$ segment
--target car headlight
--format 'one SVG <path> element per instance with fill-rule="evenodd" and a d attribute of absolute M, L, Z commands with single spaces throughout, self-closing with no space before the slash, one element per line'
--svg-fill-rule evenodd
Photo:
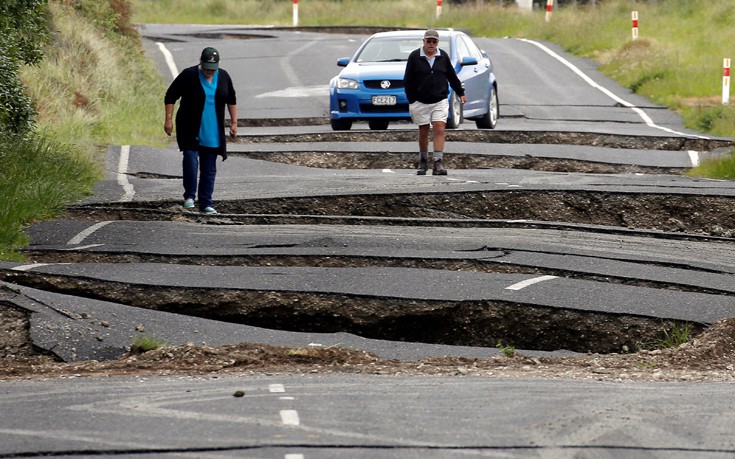
<path fill-rule="evenodd" d="M 338 78 L 337 83 L 337 87 L 340 89 L 358 89 L 359 87 L 357 81 L 350 79 L 342 78 Z"/>

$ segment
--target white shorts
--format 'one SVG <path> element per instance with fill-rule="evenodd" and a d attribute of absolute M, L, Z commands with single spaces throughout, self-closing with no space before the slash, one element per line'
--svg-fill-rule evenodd
<path fill-rule="evenodd" d="M 417 101 L 410 104 L 409 109 L 413 122 L 418 125 L 426 125 L 432 122 L 446 122 L 448 117 L 448 110 L 449 108 L 448 99 L 443 100 L 432 104 L 427 104 Z"/>

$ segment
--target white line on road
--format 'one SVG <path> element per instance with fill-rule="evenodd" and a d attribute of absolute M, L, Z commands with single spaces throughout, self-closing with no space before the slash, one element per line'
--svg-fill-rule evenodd
<path fill-rule="evenodd" d="M 650 117 L 641 109 L 629 102 L 619 97 L 596 82 L 577 67 L 544 45 L 535 41 L 521 38 L 520 40 L 536 46 L 567 67 L 580 77 L 591 86 L 599 90 L 615 101 L 632 110 L 639 115 L 648 126 L 668 132 L 672 134 L 688 137 L 694 137 L 702 139 L 707 139 L 709 137 L 682 133 L 662 126 L 656 125 Z"/>
<path fill-rule="evenodd" d="M 62 249 L 63 250 L 69 251 L 80 250 L 102 246 L 105 244 L 90 244 L 86 245 L 77 247 Z"/>
<path fill-rule="evenodd" d="M 284 457 L 284 459 L 304 459 L 304 455 L 302 454 L 286 454 Z"/>
<path fill-rule="evenodd" d="M 80 244 L 88 237 L 95 232 L 107 225 L 114 222 L 110 221 L 102 221 L 104 222 L 99 222 L 87 228 L 79 233 L 67 242 L 67 245 L 73 245 Z"/>
<path fill-rule="evenodd" d="M 285 392 L 285 388 L 283 384 L 270 384 L 269 387 L 269 391 L 272 393 L 281 393 Z"/>
<path fill-rule="evenodd" d="M 514 284 L 505 288 L 508 290 L 519 290 L 534 284 L 545 281 L 551 280 L 557 278 L 557 276 L 545 275 L 547 276 L 542 276 L 530 279 Z"/>
<path fill-rule="evenodd" d="M 121 202 L 130 202 L 135 194 L 133 186 L 129 183 L 127 175 L 130 147 L 129 145 L 121 146 L 119 162 L 118 164 L 117 179 L 118 184 L 123 188 L 124 194 L 119 200 Z"/>
<path fill-rule="evenodd" d="M 699 152 L 690 150 L 688 153 L 692 167 L 695 167 L 699 165 L 700 161 Z"/>
<path fill-rule="evenodd" d="M 298 426 L 300 423 L 299 417 L 297 411 L 293 410 L 280 410 L 280 416 L 282 421 L 284 425 Z"/>
<path fill-rule="evenodd" d="M 35 268 L 39 267 L 48 266 L 56 264 L 60 265 L 69 264 L 71 263 L 34 263 L 34 264 L 18 266 L 13 268 L 11 268 L 11 270 L 18 271 L 28 271 Z"/>
<path fill-rule="evenodd" d="M 172 55 L 163 43 L 157 42 L 156 44 L 163 55 L 166 63 L 173 78 L 175 79 L 179 73 L 176 65 Z"/>

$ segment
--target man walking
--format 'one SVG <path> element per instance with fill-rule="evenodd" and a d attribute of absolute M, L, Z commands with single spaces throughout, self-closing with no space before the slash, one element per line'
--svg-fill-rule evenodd
<path fill-rule="evenodd" d="M 450 55 L 438 47 L 439 35 L 435 29 L 430 29 L 425 32 L 422 47 L 414 51 L 409 55 L 404 76 L 404 86 L 409 104 L 409 109 L 413 122 L 419 125 L 419 167 L 416 175 L 426 175 L 428 164 L 429 129 L 433 128 L 433 175 L 447 175 L 447 171 L 442 166 L 445 137 L 445 129 L 449 107 L 448 101 L 449 85 L 454 90 L 464 105 L 466 101 L 463 87 L 451 63 Z"/>

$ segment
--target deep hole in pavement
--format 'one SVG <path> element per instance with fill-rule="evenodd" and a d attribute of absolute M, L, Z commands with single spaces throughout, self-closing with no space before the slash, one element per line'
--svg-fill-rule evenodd
<path fill-rule="evenodd" d="M 126 284 L 71 277 L 24 272 L 1 272 L 0 276 L 5 281 L 50 291 L 120 303 L 138 307 L 274 329 L 304 332 L 336 333 L 345 332 L 376 339 L 468 346 L 495 347 L 501 344 L 529 350 L 562 350 L 603 353 L 635 351 L 641 344 L 664 340 L 672 328 L 690 326 L 692 337 L 703 330 L 704 324 L 691 324 L 623 314 L 609 314 L 495 301 L 441 301 L 370 297 L 357 295 L 167 287 Z"/>
<path fill-rule="evenodd" d="M 184 212 L 178 202 L 139 202 L 76 206 L 67 210 L 67 217 L 82 220 L 191 220 L 214 224 L 286 224 L 291 223 L 378 224 L 473 227 L 494 226 L 533 226 L 534 222 L 595 225 L 617 228 L 660 231 L 683 234 L 702 235 L 728 239 L 735 237 L 735 197 L 692 194 L 672 194 L 550 190 L 528 191 L 511 191 L 503 190 L 427 192 L 416 193 L 295 197 L 222 201 L 218 202 L 219 217 L 203 217 L 196 212 Z"/>

